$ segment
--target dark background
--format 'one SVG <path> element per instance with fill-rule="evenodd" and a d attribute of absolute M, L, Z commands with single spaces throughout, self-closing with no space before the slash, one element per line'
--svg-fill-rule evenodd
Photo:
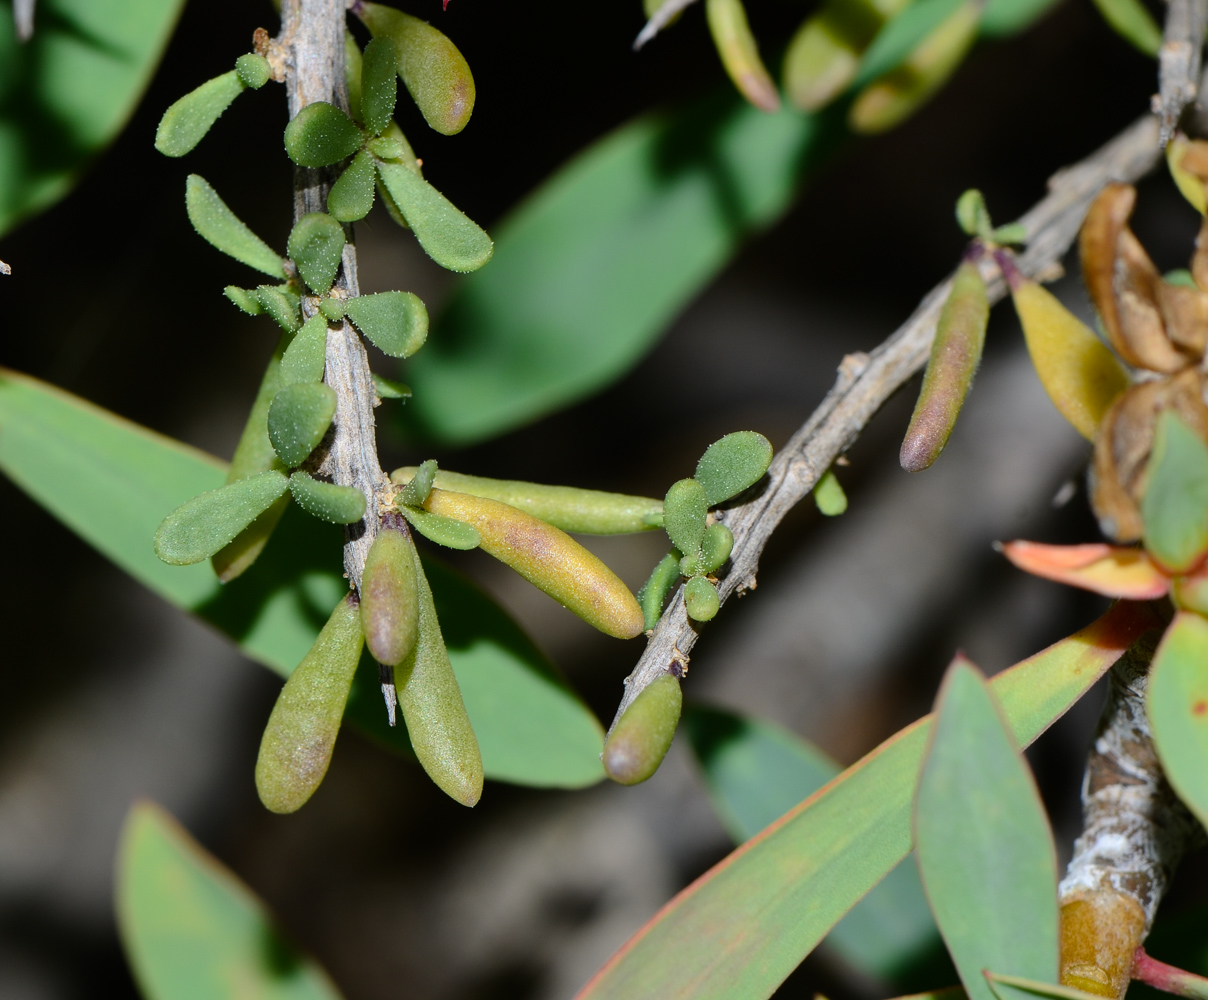
<path fill-rule="evenodd" d="M 272 904 L 290 934 L 322 960 L 349 999 L 480 1000 L 568 997 L 668 896 L 730 850 L 687 754 L 678 743 L 657 777 L 639 788 L 549 794 L 491 783 L 473 813 L 444 798 L 417 769 L 345 733 L 324 787 L 299 815 L 274 818 L 258 804 L 251 779 L 257 744 L 279 682 L 215 635 L 141 590 L 4 481 L 0 481 L 0 535 L 8 571 L 0 582 L 0 994 L 5 1000 L 135 995 L 110 918 L 111 858 L 125 808 L 139 794 L 158 799 Z M 958 259 L 963 243 L 951 207 L 965 187 L 981 187 L 997 220 L 1011 219 L 1043 195 L 1047 175 L 1090 152 L 1147 108 L 1156 68 L 1110 32 L 1086 0 L 1065 0 L 1046 20 L 1014 40 L 981 45 L 935 101 L 893 134 L 853 143 L 810 182 L 794 212 L 742 252 L 631 374 L 599 395 L 531 427 L 464 451 L 409 448 L 385 406 L 378 414 L 385 467 L 434 456 L 450 469 L 662 495 L 717 435 L 750 426 L 782 445 L 827 390 L 842 354 L 881 342 Z M 985 366 L 949 450 L 931 472 L 908 478 L 895 459 L 915 385 L 888 404 L 840 469 L 852 508 L 833 522 L 803 504 L 772 539 L 756 594 L 728 608 L 700 643 L 685 694 L 778 719 L 847 763 L 929 708 L 942 668 L 959 647 L 991 673 L 1092 620 L 1103 602 L 1014 572 L 989 547 L 994 538 L 1094 539 L 1082 489 L 1060 510 L 1049 499 L 1071 476 L 1079 484 L 1088 447 L 1052 411 L 1028 366 L 1014 316 L 1003 306 L 992 319 Z M 290 168 L 279 146 L 285 106 L 272 86 L 239 101 L 186 163 L 159 158 L 151 141 L 163 108 L 246 50 L 254 27 L 276 28 L 270 6 L 215 0 L 189 5 L 161 67 L 129 127 L 65 202 L 0 241 L 15 274 L 4 282 L 0 364 L 32 373 L 156 429 L 229 457 L 275 334 L 267 321 L 240 316 L 220 295 L 238 270 L 190 231 L 182 199 L 185 173 L 203 173 L 257 233 L 283 247 L 290 220 Z M 642 22 L 638 3 L 577 7 L 466 0 L 421 0 L 406 9 L 433 20 L 458 43 L 474 70 L 479 97 L 472 125 L 452 139 L 428 131 L 412 108 L 400 114 L 432 181 L 487 229 L 515 202 L 592 139 L 647 108 L 684 101 L 726 85 L 697 8 L 639 55 L 629 47 Z M 639 648 L 600 636 L 478 552 L 456 561 L 486 584 L 540 642 L 607 722 Z M 1031 751 L 1065 860 L 1078 825 L 1077 784 L 1102 692 L 1095 691 Z M 413 288 L 436 310 L 454 283 L 378 212 L 357 229 L 365 290 Z M 1198 223 L 1163 176 L 1144 183 L 1136 229 L 1162 269 L 1184 266 Z M 860 1000 L 892 994 L 820 953 L 787 983 L 782 995 Z M 592 542 L 635 590 L 663 550 L 654 536 Z M 753 0 L 750 15 L 766 51 L 776 52 L 811 6 L 786 0 Z M 1193 901 L 1202 879 L 1191 864 L 1171 906 Z M 1068 279 L 1057 291 L 1086 315 L 1081 285 Z"/>

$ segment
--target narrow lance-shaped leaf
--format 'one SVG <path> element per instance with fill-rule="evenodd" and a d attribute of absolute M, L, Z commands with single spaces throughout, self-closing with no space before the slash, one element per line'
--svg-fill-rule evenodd
<path fill-rule="evenodd" d="M 245 89 L 246 85 L 234 69 L 204 83 L 172 104 L 163 115 L 157 129 L 155 141 L 156 149 L 167 156 L 180 157 L 192 151 L 238 95 Z"/>
<path fill-rule="evenodd" d="M 207 181 L 198 175 L 192 174 L 186 180 L 186 206 L 189 218 L 197 232 L 219 250 L 240 261 L 275 278 L 282 279 L 286 277 L 280 256 L 238 219 Z"/>
<path fill-rule="evenodd" d="M 293 498 L 303 510 L 316 517 L 335 524 L 355 524 L 363 518 L 366 510 L 366 499 L 363 492 L 355 487 L 331 483 L 316 479 L 305 472 L 295 472 L 290 478 L 290 488 Z"/>
<path fill-rule="evenodd" d="M 292 340 L 281 358 L 279 383 L 283 386 L 300 383 L 321 381 L 324 373 L 327 336 L 327 321 L 323 316 L 317 315 L 310 318 Z"/>
<path fill-rule="evenodd" d="M 330 166 L 352 155 L 360 149 L 364 141 L 364 136 L 360 128 L 344 112 L 327 102 L 313 102 L 302 109 L 286 126 L 284 140 L 287 154 L 298 166 L 313 167 Z"/>
<path fill-rule="evenodd" d="M 351 32 L 345 27 L 344 36 L 344 67 L 349 113 L 355 121 L 363 124 L 361 110 L 361 96 L 363 61 L 362 50 Z"/>
<path fill-rule="evenodd" d="M 294 468 L 301 464 L 319 444 L 331 423 L 336 409 L 336 395 L 330 387 L 321 383 L 296 383 L 285 387 L 278 392 L 270 405 L 267 422 L 269 437 L 277 454 L 288 468 Z"/>
<path fill-rule="evenodd" d="M 264 905 L 233 873 L 208 853 L 161 807 L 145 801 L 134 804 L 126 818 L 117 851 L 116 908 L 121 941 L 142 996 L 150 1000 L 179 1000 L 185 998 L 271 997 L 277 1000 L 340 1000 L 340 993 L 313 959 L 301 954 L 284 937 Z"/>
<path fill-rule="evenodd" d="M 774 112 L 780 107 L 779 94 L 759 55 L 756 41 L 750 27 L 742 0 L 706 0 L 706 16 L 713 40 L 726 71 L 737 88 L 751 103 L 765 111 Z"/>
<path fill-rule="evenodd" d="M 257 517 L 270 507 L 286 490 L 289 482 L 280 471 L 267 471 L 202 494 L 183 504 L 165 518 L 156 533 L 154 543 L 156 555 L 162 560 L 173 565 L 187 565 L 208 559 L 229 543 Z"/>
<path fill-rule="evenodd" d="M 1154 657 L 1147 695 L 1147 712 L 1164 773 L 1180 797 L 1202 823 L 1208 823 L 1208 673 L 1208 620 L 1192 612 L 1182 611 L 1175 616 Z"/>
<path fill-rule="evenodd" d="M 696 478 L 687 478 L 677 482 L 668 490 L 664 502 L 664 527 L 673 545 L 687 557 L 692 558 L 698 554 L 706 527 L 706 519 L 708 504 L 705 489 Z"/>
<path fill-rule="evenodd" d="M 636 596 L 643 613 L 645 627 L 648 631 L 656 626 L 662 614 L 663 606 L 667 597 L 678 582 L 681 576 L 679 568 L 680 556 L 674 551 L 663 557 Z"/>
<path fill-rule="evenodd" d="M 900 451 L 900 463 L 907 472 L 918 472 L 929 467 L 944 449 L 969 390 L 981 358 L 989 312 L 989 304 L 985 286 L 976 263 L 965 261 L 958 268 L 951 291 L 939 318 L 930 356 L 917 403 Z"/>
<path fill-rule="evenodd" d="M 301 327 L 300 298 L 284 286 L 261 285 L 256 288 L 256 296 L 263 310 L 267 314 L 283 329 L 289 332 L 297 331 Z"/>
<path fill-rule="evenodd" d="M 397 63 L 396 48 L 391 40 L 383 38 L 373 38 L 365 48 L 362 61 L 361 106 L 361 122 L 370 134 L 376 136 L 383 132 L 392 121 L 397 95 Z"/>
<path fill-rule="evenodd" d="M 620 638 L 631 638 L 643 632 L 643 615 L 634 597 L 622 581 L 598 558 L 561 531 L 517 509 L 493 500 L 434 488 L 425 505 L 426 510 L 462 521 L 475 527 L 481 536 L 481 547 L 590 624 L 608 634 Z"/>
<path fill-rule="evenodd" d="M 307 655 L 288 678 L 277 699 L 262 737 L 255 772 L 257 792 L 265 807 L 276 813 L 292 813 L 305 804 L 317 789 L 328 769 L 363 644 L 360 615 L 354 595 L 349 594 L 338 604 Z"/>
<path fill-rule="evenodd" d="M 320 295 L 326 294 L 331 287 L 340 264 L 346 237 L 342 226 L 329 214 L 314 211 L 300 218 L 291 231 L 287 247 L 290 257 L 295 263 L 303 279 L 314 293 Z"/>
<path fill-rule="evenodd" d="M 457 550 L 469 550 L 479 547 L 483 538 L 474 526 L 453 518 L 433 513 L 419 507 L 399 506 L 400 512 L 418 533 L 434 543 Z"/>
<path fill-rule="evenodd" d="M 1050 545 L 1025 541 L 1013 541 L 1002 545 L 1002 552 L 1013 564 L 1027 572 L 1057 582 L 1079 587 L 1111 597 L 1135 600 L 1151 600 L 1165 596 L 1171 581 L 1141 549 L 1097 543 L 1067 546 Z"/>
<path fill-rule="evenodd" d="M 474 272 L 490 260 L 494 248 L 489 236 L 434 188 L 408 167 L 399 163 L 378 161 L 378 174 L 394 203 L 405 218 L 426 253 L 442 267 L 459 272 Z"/>
<path fill-rule="evenodd" d="M 396 501 L 411 506 L 421 506 L 428 498 L 435 484 L 438 471 L 438 463 L 431 459 L 425 461 L 418 467 L 411 470 L 412 475 L 403 487 L 402 492 L 396 497 Z"/>
<path fill-rule="evenodd" d="M 682 697 L 679 678 L 669 673 L 661 676 L 644 688 L 625 711 L 605 743 L 603 760 L 607 775 L 619 784 L 632 785 L 645 781 L 655 773 L 671 745 L 681 713 Z"/>
<path fill-rule="evenodd" d="M 261 315 L 263 311 L 255 291 L 231 285 L 224 288 L 224 296 L 243 312 L 249 315 Z"/>
<path fill-rule="evenodd" d="M 372 208 L 375 193 L 376 169 L 373 156 L 367 151 L 360 151 L 333 185 L 328 195 L 327 206 L 332 216 L 341 222 L 354 222 L 364 218 Z"/>
<path fill-rule="evenodd" d="M 452 135 L 461 131 L 469 121 L 474 107 L 476 88 L 469 66 L 457 48 L 443 33 L 420 19 L 383 5 L 365 2 L 357 5 L 353 10 L 375 37 L 387 38 L 395 43 L 399 75 L 429 125 L 441 134 Z"/>
<path fill-rule="evenodd" d="M 1141 504 L 1145 548 L 1163 568 L 1174 573 L 1187 572 L 1202 560 L 1208 547 L 1208 446 L 1173 410 L 1165 410 L 1158 417 L 1145 492 Z"/>
<path fill-rule="evenodd" d="M 345 313 L 365 336 L 389 357 L 409 358 L 424 345 L 428 331 L 428 313 L 423 301 L 412 292 L 391 291 L 355 297 L 344 302 Z"/>
<path fill-rule="evenodd" d="M 410 387 L 399 381 L 387 379 L 375 373 L 373 379 L 376 391 L 381 399 L 408 399 L 413 395 Z"/>
<path fill-rule="evenodd" d="M 1137 0 L 1094 0 L 1095 5 L 1104 19 L 1114 31 L 1146 56 L 1156 57 L 1162 44 L 1162 31 L 1146 8 Z"/>
<path fill-rule="evenodd" d="M 412 548 L 419 602 L 416 642 L 408 657 L 393 670 L 399 702 L 416 756 L 432 780 L 453 799 L 467 806 L 474 806 L 482 795 L 483 773 L 479 748 L 448 655 L 429 584 Z"/>
<path fill-rule="evenodd" d="M 986 969 L 1057 983 L 1059 950 L 1056 857 L 1051 831 L 1035 783 L 1007 722 L 978 669 L 959 655 L 949 668 L 940 691 L 930 741 L 919 778 L 914 807 L 915 851 L 923 883 L 937 923 L 970 1000 L 997 1000 L 983 974 Z"/>
<path fill-rule="evenodd" d="M 663 517 L 663 502 L 657 499 L 564 486 L 556 486 L 459 474 L 442 469 L 437 471 L 434 483 L 438 488 L 494 499 L 525 511 L 535 517 L 568 532 L 590 534 L 619 534 L 655 529 L 661 525 Z M 416 473 L 416 466 L 395 469 L 390 478 L 397 484 L 407 484 Z"/>
<path fill-rule="evenodd" d="M 712 507 L 741 493 L 761 479 L 769 467 L 773 454 L 771 443 L 761 434 L 751 431 L 741 431 L 728 434 L 710 445 L 697 463 L 694 478 L 704 487 L 707 506 Z"/>
<path fill-rule="evenodd" d="M 403 529 L 393 519 L 398 515 L 386 515 L 366 557 L 361 586 L 361 622 L 368 648 L 378 662 L 392 667 L 398 665 L 410 654 L 416 643 L 419 609 L 416 562 L 413 545 Z"/>

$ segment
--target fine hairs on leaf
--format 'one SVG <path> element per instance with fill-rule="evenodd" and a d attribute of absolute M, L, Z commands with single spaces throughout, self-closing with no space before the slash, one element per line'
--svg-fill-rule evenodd
<path fill-rule="evenodd" d="M 268 471 L 197 496 L 172 512 L 161 524 L 155 536 L 155 550 L 160 559 L 174 565 L 185 565 L 203 561 L 218 552 L 283 494 L 288 486 L 288 479 L 279 471 Z"/>
<path fill-rule="evenodd" d="M 198 233 L 219 250 L 240 261 L 275 278 L 286 278 L 280 255 L 276 253 L 235 216 L 211 185 L 198 175 L 190 174 L 186 184 L 186 207 L 190 221 Z"/>
<path fill-rule="evenodd" d="M 193 150 L 217 120 L 247 85 L 236 70 L 232 70 L 208 81 L 180 99 L 167 109 L 158 126 L 155 142 L 156 148 L 166 156 L 181 157 Z"/>
<path fill-rule="evenodd" d="M 395 291 L 359 296 L 344 303 L 345 313 L 368 339 L 388 356 L 407 359 L 422 347 L 428 335 L 428 312 L 421 299 L 415 293 Z"/>

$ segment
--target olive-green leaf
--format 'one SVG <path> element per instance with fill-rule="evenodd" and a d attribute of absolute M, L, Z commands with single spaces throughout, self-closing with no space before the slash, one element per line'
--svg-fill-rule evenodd
<path fill-rule="evenodd" d="M 276 278 L 286 278 L 281 257 L 247 227 L 229 208 L 209 183 L 197 174 L 192 174 L 186 180 L 186 207 L 190 221 L 200 235 L 218 249 L 239 261 Z"/>
<path fill-rule="evenodd" d="M 680 557 L 674 550 L 660 560 L 645 583 L 636 596 L 643 613 L 645 627 L 648 631 L 656 626 L 661 616 L 667 597 L 680 579 Z"/>
<path fill-rule="evenodd" d="M 383 132 L 392 121 L 397 95 L 397 64 L 396 47 L 390 39 L 374 37 L 364 49 L 362 61 L 361 109 L 361 122 L 371 135 L 376 136 Z"/>
<path fill-rule="evenodd" d="M 911 851 L 911 800 L 931 725 L 930 716 L 902 730 L 684 890 L 626 944 L 581 991 L 578 1000 L 660 1000 L 674 996 L 704 1000 L 762 1000 L 770 995 L 847 911 Z M 1120 602 L 1096 623 L 998 675 L 990 681 L 1020 746 L 1030 743 L 1069 708 L 1156 619 L 1149 610 L 1133 602 Z"/>
<path fill-rule="evenodd" d="M 936 921 L 970 1000 L 997 1000 L 983 972 L 989 970 L 1057 984 L 1058 980 L 1059 927 L 1056 857 L 1052 834 L 1034 779 L 996 700 L 978 669 L 959 655 L 947 671 L 939 696 L 929 745 L 920 774 L 914 807 L 915 850 L 922 879 Z"/>
<path fill-rule="evenodd" d="M 423 346 L 428 332 L 428 313 L 423 301 L 415 294 L 410 292 L 392 291 L 359 296 L 348 300 L 344 303 L 346 315 L 372 343 L 390 357 L 408 358 Z"/>
<path fill-rule="evenodd" d="M 676 482 L 669 490 L 664 501 L 664 527 L 673 545 L 684 555 L 694 555 L 699 552 L 706 528 L 707 496 L 704 486 L 693 477 Z"/>
<path fill-rule="evenodd" d="M 1175 616 L 1157 651 L 1151 669 L 1147 699 L 1147 711 L 1164 772 L 1177 793 L 1202 823 L 1208 822 L 1208 668 L 1208 620 L 1192 612 L 1182 611 Z"/>
<path fill-rule="evenodd" d="M 327 320 L 321 315 L 317 315 L 307 321 L 289 344 L 281 358 L 280 385 L 321 381 L 324 373 L 327 335 Z"/>
<path fill-rule="evenodd" d="M 287 680 L 279 694 L 262 735 L 255 771 L 255 782 L 261 802 L 273 813 L 293 813 L 306 803 L 319 786 L 328 769 L 363 646 L 363 639 L 359 608 L 346 595 L 335 608 L 309 652 Z"/>
<path fill-rule="evenodd" d="M 286 490 L 289 482 L 280 471 L 271 470 L 229 484 L 197 496 L 177 508 L 162 521 L 154 536 L 154 552 L 164 562 L 178 566 L 196 563 L 209 558 L 229 543 L 258 516 L 270 507 Z"/>
<path fill-rule="evenodd" d="M 364 135 L 358 125 L 341 110 L 326 102 L 314 102 L 303 108 L 286 126 L 284 140 L 287 154 L 294 163 L 307 167 L 320 167 L 332 165 L 352 155 L 360 149 L 364 141 Z"/>
<path fill-rule="evenodd" d="M 289 469 L 301 464 L 319 444 L 331 423 L 336 410 L 336 395 L 330 387 L 321 383 L 296 383 L 282 388 L 274 398 L 269 408 L 267 422 L 269 438 L 278 455 Z"/>
<path fill-rule="evenodd" d="M 363 219 L 369 212 L 374 202 L 376 174 L 373 156 L 366 150 L 356 155 L 334 184 L 328 195 L 327 206 L 332 216 L 341 222 L 352 222 Z"/>
<path fill-rule="evenodd" d="M 682 694 L 679 679 L 668 673 L 657 678 L 643 689 L 626 710 L 605 743 L 603 758 L 606 774 L 619 784 L 632 785 L 645 781 L 655 773 L 669 749 L 677 728 L 682 706 Z"/>
<path fill-rule="evenodd" d="M 346 238 L 343 228 L 330 214 L 315 211 L 300 218 L 291 230 L 287 247 L 290 258 L 294 261 L 304 281 L 315 294 L 325 295 L 331 287 L 340 264 Z"/>
<path fill-rule="evenodd" d="M 47 384 L 0 369 L 0 470 L 70 529 L 160 596 L 222 629 L 252 658 L 286 677 L 312 646 L 320 627 L 347 590 L 341 561 L 342 529 L 288 509 L 263 555 L 244 575 L 224 588 L 208 566 L 169 567 L 156 557 L 149 542 L 164 515 L 194 495 L 222 486 L 228 466 L 204 453 L 140 427 Z M 531 640 L 487 594 L 451 569 L 425 559 L 449 654 L 482 750 L 485 774 L 491 778 L 540 787 L 581 787 L 602 780 L 602 727 Z M 386 726 L 376 667 L 366 657 L 350 698 L 349 719 L 384 746 L 410 753 L 406 728 Z M 79 482 L 89 483 L 88 503 L 80 503 Z"/>
<path fill-rule="evenodd" d="M 361 624 L 369 651 L 379 663 L 393 667 L 401 663 L 412 651 L 416 643 L 419 611 L 418 568 L 413 544 L 399 522 L 391 525 L 384 517 L 382 527 L 375 537 L 366 556 L 361 585 Z"/>
<path fill-rule="evenodd" d="M 12 29 L 12 4 L 6 3 L 0 16 L 8 21 L 0 33 L 0 194 L 0 235 L 12 229 L 19 221 L 56 203 L 83 176 L 85 169 L 125 126 L 163 53 L 183 5 L 183 0 L 38 0 L 35 34 L 23 43 Z M 149 137 L 139 136 L 136 143 L 145 143 Z"/>
<path fill-rule="evenodd" d="M 843 769 L 814 745 L 766 721 L 745 717 L 712 707 L 689 705 L 684 711 L 683 730 L 701 768 L 713 807 L 736 844 L 751 838 L 839 775 Z M 943 950 L 915 865 L 899 864 L 830 931 L 825 942 L 849 964 L 865 974 L 894 983 L 898 988 L 911 988 L 898 980 L 906 969 L 933 964 L 927 960 Z"/>
<path fill-rule="evenodd" d="M 116 906 L 121 941 L 142 995 L 149 1000 L 227 1000 L 237 996 L 284 1000 L 339 1000 L 341 994 L 314 960 L 298 952 L 280 931 L 264 904 L 228 869 L 206 851 L 161 807 L 145 801 L 133 804 L 122 830 L 117 859 Z"/>
<path fill-rule="evenodd" d="M 741 431 L 728 434 L 709 446 L 698 462 L 694 477 L 704 488 L 707 505 L 712 507 L 741 493 L 761 479 L 769 467 L 773 452 L 770 442 L 761 434 L 751 431 Z"/>
<path fill-rule="evenodd" d="M 466 550 L 477 548 L 481 542 L 481 537 L 476 528 L 464 522 L 413 507 L 401 506 L 399 510 L 417 532 L 434 543 L 453 549 Z"/>
<path fill-rule="evenodd" d="M 452 135 L 461 131 L 471 118 L 477 90 L 468 65 L 458 49 L 443 33 L 420 19 L 383 5 L 365 2 L 353 8 L 375 37 L 391 39 L 396 47 L 398 72 L 413 99 L 430 126 L 441 134 Z"/>
<path fill-rule="evenodd" d="M 378 161 L 378 175 L 394 203 L 402 214 L 426 253 L 441 266 L 457 272 L 470 272 L 479 269 L 491 259 L 494 247 L 490 237 L 430 184 L 407 166 L 398 162 Z"/>
<path fill-rule="evenodd" d="M 267 314 L 285 330 L 290 333 L 301 328 L 300 297 L 287 289 L 287 285 L 277 286 L 261 285 L 256 288 L 256 295 L 262 309 Z"/>
<path fill-rule="evenodd" d="M 1172 572 L 1187 571 L 1200 561 L 1208 548 L 1208 445 L 1170 409 L 1159 414 L 1149 465 L 1146 490 L 1141 503 L 1145 548 L 1164 568 Z"/>
<path fill-rule="evenodd" d="M 172 104 L 163 115 L 157 129 L 155 140 L 156 149 L 167 156 L 182 157 L 194 148 L 233 101 L 247 86 L 235 69 L 204 83 Z"/>
<path fill-rule="evenodd" d="M 295 472 L 290 478 L 289 485 L 292 496 L 301 508 L 316 517 L 329 522 L 339 524 L 353 524 L 363 519 L 366 509 L 365 493 L 354 487 L 335 484 L 316 479 L 305 472 Z"/>

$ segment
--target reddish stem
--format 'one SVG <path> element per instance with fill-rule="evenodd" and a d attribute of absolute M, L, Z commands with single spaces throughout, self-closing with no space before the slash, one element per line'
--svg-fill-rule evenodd
<path fill-rule="evenodd" d="M 1138 947 L 1134 955 L 1132 978 L 1158 990 L 1193 1000 L 1208 1000 L 1208 979 L 1152 958 L 1145 951 L 1143 947 Z"/>

